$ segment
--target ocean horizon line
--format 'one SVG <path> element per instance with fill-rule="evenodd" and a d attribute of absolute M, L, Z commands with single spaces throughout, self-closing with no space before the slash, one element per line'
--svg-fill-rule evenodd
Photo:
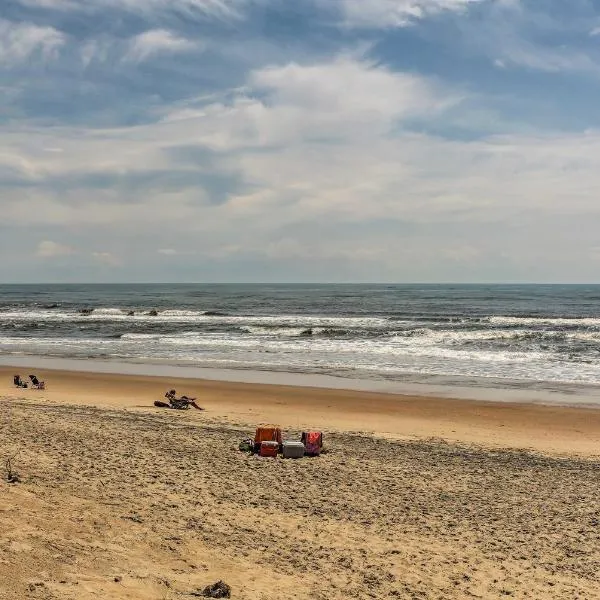
<path fill-rule="evenodd" d="M 600 282 L 579 282 L 531 281 L 523 282 L 513 281 L 469 282 L 447 281 L 426 281 L 392 282 L 378 281 L 380 282 L 358 281 L 337 282 L 333 281 L 326 282 L 320 281 L 97 281 L 93 282 L 87 281 L 54 281 L 50 282 L 38 281 L 12 282 L 0 282 L 0 286 L 76 286 L 80 285 L 85 286 L 117 285 L 122 286 L 131 285 L 135 286 L 152 285 L 208 285 L 212 286 L 223 285 L 237 285 L 248 286 L 271 285 L 294 286 L 414 286 L 467 286 L 471 287 L 484 286 L 600 286 Z"/>

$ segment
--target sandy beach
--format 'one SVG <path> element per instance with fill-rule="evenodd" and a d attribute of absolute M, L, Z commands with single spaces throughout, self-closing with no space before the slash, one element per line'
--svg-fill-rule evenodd
<path fill-rule="evenodd" d="M 156 599 L 193 597 L 205 586 L 221 579 L 231 585 L 233 598 L 249 600 L 287 598 L 600 598 L 600 550 L 600 410 L 413 397 L 360 392 L 164 378 L 53 371 L 37 372 L 49 385 L 45 391 L 15 389 L 11 384 L 13 368 L 0 369 L 2 464 L 0 598 L 93 598 Z M 292 439 L 306 426 L 324 430 L 327 453 L 318 458 L 297 460 L 263 459 L 240 453 L 236 445 L 261 422 L 277 422 Z M 151 406 L 169 387 L 197 398 L 206 411 L 172 411 Z M 5 483 L 5 459 L 10 456 L 21 481 Z"/>

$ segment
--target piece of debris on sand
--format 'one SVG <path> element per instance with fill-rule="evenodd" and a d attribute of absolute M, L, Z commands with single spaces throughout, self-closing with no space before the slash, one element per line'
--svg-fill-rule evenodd
<path fill-rule="evenodd" d="M 222 581 L 219 581 L 215 583 L 206 587 L 200 591 L 194 592 L 190 595 L 201 597 L 212 598 L 231 598 L 231 587 Z"/>

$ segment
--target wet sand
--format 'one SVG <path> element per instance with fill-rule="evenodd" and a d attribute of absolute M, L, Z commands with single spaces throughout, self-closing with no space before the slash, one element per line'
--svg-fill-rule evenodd
<path fill-rule="evenodd" d="M 492 402 L 365 392 L 348 390 L 253 384 L 219 381 L 50 370 L 35 370 L 40 378 L 49 382 L 47 391 L 26 390 L 26 396 L 52 403 L 85 404 L 100 407 L 116 407 L 144 411 L 152 408 L 153 401 L 162 399 L 167 388 L 175 388 L 179 393 L 198 398 L 198 402 L 207 409 L 209 415 L 224 422 L 254 425 L 265 422 L 275 422 L 287 427 L 303 428 L 315 427 L 331 431 L 351 431 L 391 438 L 408 439 L 441 438 L 447 441 L 481 444 L 494 447 L 528 448 L 532 450 L 563 454 L 600 455 L 600 408 L 548 406 L 532 404 Z M 2 367 L 0 371 L 0 395 L 14 395 L 16 390 L 12 384 L 13 368 Z M 22 375 L 31 371 L 20 371 Z"/>
<path fill-rule="evenodd" d="M 223 578 L 232 587 L 232 597 L 245 600 L 375 598 L 600 598 L 600 410 L 453 400 L 277 386 L 48 371 L 37 373 L 49 383 L 47 391 L 19 390 L 9 385 L 14 370 L 0 370 L 0 459 L 13 456 L 20 483 L 0 482 L 0 598 L 135 599 L 193 598 L 198 589 Z M 278 422 L 292 439 L 307 425 L 324 429 L 327 452 L 319 458 L 295 460 L 253 458 L 236 450 L 239 441 L 265 420 Z M 151 406 L 170 387 L 197 398 L 206 411 L 172 411 Z"/>

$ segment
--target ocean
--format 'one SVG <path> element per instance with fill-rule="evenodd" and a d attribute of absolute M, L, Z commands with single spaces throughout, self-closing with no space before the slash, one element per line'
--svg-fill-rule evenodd
<path fill-rule="evenodd" d="M 548 386 L 600 386 L 600 285 L 335 285 L 209 284 L 107 285 L 0 285 L 0 354 L 5 362 L 23 356 L 108 361 L 292 373 L 321 374 L 345 378 L 419 383 L 437 381 L 479 386 L 486 383 L 515 388 L 542 384 Z"/>

